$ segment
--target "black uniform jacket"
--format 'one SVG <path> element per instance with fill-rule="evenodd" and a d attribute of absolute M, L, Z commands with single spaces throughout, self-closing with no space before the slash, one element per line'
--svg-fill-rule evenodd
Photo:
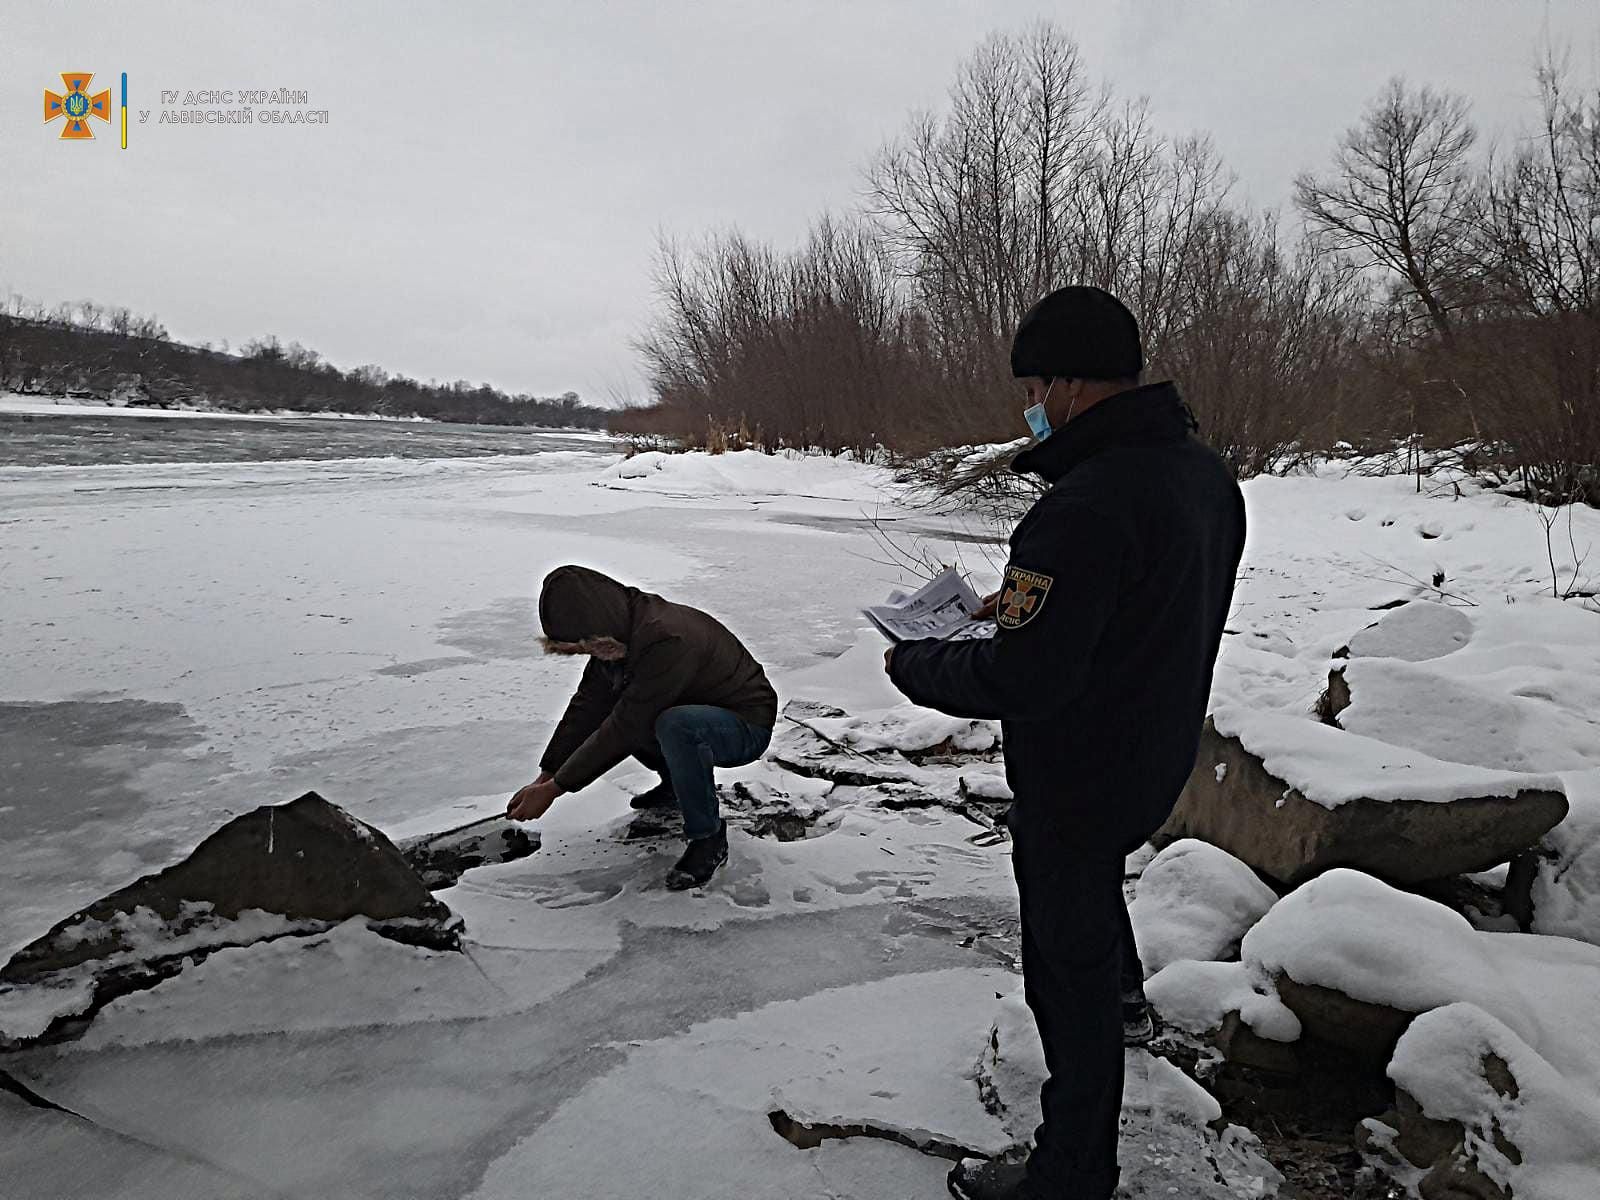
<path fill-rule="evenodd" d="M 636 752 L 656 753 L 655 722 L 666 709 L 681 705 L 708 705 L 730 710 L 754 726 L 770 729 L 776 721 L 777 697 L 760 664 L 732 632 L 706 612 L 627 586 L 587 567 L 567 566 L 552 572 L 541 594 L 540 617 L 546 635 L 567 642 L 606 637 L 626 644 L 626 657 L 614 663 L 591 657 L 578 688 L 540 761 L 564 791 L 580 790 Z"/>
<path fill-rule="evenodd" d="M 1016 458 L 1013 471 L 1038 474 L 1051 485 L 1013 531 L 994 639 L 949 643 L 926 639 L 899 644 L 891 657 L 891 679 L 912 702 L 958 716 L 1001 720 L 1007 777 L 1015 799 L 1009 823 L 1018 836 L 1047 837 L 1064 851 L 1094 855 L 1125 854 L 1141 845 L 1168 816 L 1194 763 L 1214 667 L 1246 533 L 1242 495 L 1225 463 L 1193 434 L 1193 419 L 1173 384 L 1161 382 L 1111 396 Z"/>

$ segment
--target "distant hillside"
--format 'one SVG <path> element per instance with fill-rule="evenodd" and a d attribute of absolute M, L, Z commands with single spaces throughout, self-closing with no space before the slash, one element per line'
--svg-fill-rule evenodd
<path fill-rule="evenodd" d="M 297 342 L 284 347 L 275 336 L 250 342 L 238 354 L 174 342 L 156 320 L 88 304 L 48 312 L 0 313 L 0 389 L 27 394 L 66 395 L 87 400 L 163 408 L 197 407 L 240 412 L 275 411 L 360 413 L 399 417 L 417 416 L 451 422 L 601 429 L 613 414 L 608 410 L 582 404 L 576 392 L 552 398 L 515 395 L 464 381 L 422 383 L 367 364 L 344 372 Z"/>

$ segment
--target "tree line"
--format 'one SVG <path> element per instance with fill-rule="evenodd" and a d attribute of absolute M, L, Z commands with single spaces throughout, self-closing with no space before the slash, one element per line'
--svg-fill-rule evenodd
<path fill-rule="evenodd" d="M 236 351 L 174 342 L 158 320 L 90 302 L 46 308 L 14 298 L 0 309 L 0 389 L 29 394 L 63 395 L 94 402 L 165 408 L 194 407 L 233 412 L 318 412 L 428 418 L 448 422 L 595 429 L 604 428 L 612 412 L 582 403 L 574 391 L 552 398 L 507 393 L 484 384 L 420 382 L 370 364 L 343 371 L 295 341 L 284 345 L 274 336 L 253 340 Z"/>
<path fill-rule="evenodd" d="M 1207 136 L 1171 137 L 1155 128 L 1147 107 L 1093 81 L 1078 46 L 1057 27 L 1042 23 L 1020 34 L 994 34 L 964 63 L 941 111 L 917 115 L 867 165 L 862 209 L 819 219 L 799 248 L 783 252 L 734 231 L 658 247 L 655 321 L 641 343 L 654 403 L 625 412 L 612 427 L 686 442 L 922 454 L 935 448 L 1010 440 L 1021 431 L 1007 349 L 1018 319 L 1041 294 L 1069 282 L 1099 285 L 1122 297 L 1142 319 L 1153 376 L 1177 379 L 1209 438 L 1243 477 L 1339 446 L 1455 448 L 1475 465 L 1513 473 L 1539 496 L 1600 500 L 1600 93 L 1575 91 L 1554 55 L 1537 71 L 1538 124 L 1515 144 L 1481 153 L 1466 99 L 1395 79 L 1339 141 L 1326 167 L 1296 179 L 1292 221 L 1233 199 L 1230 174 Z"/>

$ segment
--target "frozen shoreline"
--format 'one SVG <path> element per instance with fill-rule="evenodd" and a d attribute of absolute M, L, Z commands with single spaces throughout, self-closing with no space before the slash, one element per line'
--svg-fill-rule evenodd
<path fill-rule="evenodd" d="M 8 1062 L 34 1088 L 122 1136 L 0 1100 L 0 1174 L 63 1196 L 375 1195 L 489 1199 L 535 1193 L 703 1200 L 709 1184 L 747 1195 L 938 1195 L 945 1164 L 904 1147 L 856 1139 L 799 1151 L 774 1133 L 766 1114 L 777 1106 L 818 1121 L 868 1121 L 991 1149 L 1000 1135 L 970 1075 L 1012 976 L 989 951 L 1014 933 L 1015 899 L 1004 847 L 972 842 L 981 827 L 940 807 L 899 811 L 765 762 L 728 775 L 827 810 L 807 838 L 783 843 L 735 829 L 730 867 L 702 896 L 659 889 L 676 843 L 619 841 L 629 793 L 650 781 L 633 766 L 555 807 L 531 859 L 472 871 L 441 897 L 466 919 L 472 959 L 387 944 L 359 927 L 225 953 L 105 1010 L 83 1041 Z M 25 468 L 0 473 L 0 762 L 0 956 L 81 904 L 177 858 L 230 815 L 314 789 L 382 829 L 415 831 L 494 811 L 523 782 L 575 679 L 571 664 L 538 653 L 533 598 L 545 568 L 579 560 L 723 616 L 769 666 L 781 695 L 843 709 L 820 727 L 868 755 L 950 739 L 975 758 L 966 768 L 906 768 L 927 786 L 1003 797 L 992 731 L 904 708 L 882 674 L 882 642 L 855 609 L 914 576 L 888 561 L 878 539 L 888 527 L 992 583 L 1004 549 L 973 542 L 970 528 L 903 506 L 887 471 L 834 460 L 690 455 L 632 461 L 578 449 L 533 457 Z M 1600 616 L 1548 598 L 1531 511 L 1495 496 L 1416 497 L 1408 480 L 1328 476 L 1254 480 L 1245 488 L 1253 527 L 1214 699 L 1282 719 L 1306 719 L 1334 653 L 1437 570 L 1478 606 L 1462 610 L 1470 628 L 1437 659 L 1402 665 L 1473 708 L 1402 707 L 1398 667 L 1356 697 L 1346 723 L 1434 758 L 1512 772 L 1550 763 L 1590 821 L 1600 802 L 1600 767 L 1575 732 L 1599 705 Z M 1125 1150 L 1125 1166 L 1159 1200 L 1206 1135 L 1158 1113 Z M 1176 869 L 1139 922 L 1198 954 L 1186 886 L 1230 874 Z M 1574 832 L 1564 879 L 1583 881 L 1595 862 Z M 1547 910 L 1582 933 L 1585 913 L 1577 892 Z M 1217 1197 L 1270 1196 L 1267 1174 Z M 1271 901 L 1239 891 L 1239 925 Z M 1204 925 L 1216 955 L 1241 931 Z M 1462 739 L 1454 721 L 1470 710 L 1477 735 Z M 1578 513 L 1580 548 L 1600 522 Z"/>
<path fill-rule="evenodd" d="M 53 398 L 0 392 L 0 415 L 103 417 L 132 417 L 253 421 L 308 420 L 373 422 L 403 424 L 419 424 L 448 427 L 454 423 L 418 416 L 390 416 L 366 413 L 308 412 L 288 409 L 245 413 L 218 409 L 168 408 L 135 405 L 85 404 L 66 398 Z M 583 436 L 605 441 L 613 440 L 611 435 L 603 431 L 549 426 L 505 426 L 500 428 L 555 433 L 571 436 Z"/>

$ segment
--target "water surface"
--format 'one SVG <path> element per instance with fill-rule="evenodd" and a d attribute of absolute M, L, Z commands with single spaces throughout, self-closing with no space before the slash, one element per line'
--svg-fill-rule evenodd
<path fill-rule="evenodd" d="M 112 464 L 257 462 L 388 457 L 418 459 L 529 455 L 555 450 L 594 450 L 607 448 L 607 440 L 594 434 L 530 428 L 411 421 L 304 418 L 245 420 L 224 416 L 208 417 L 0 413 L 0 466 L 78 466 Z"/>

